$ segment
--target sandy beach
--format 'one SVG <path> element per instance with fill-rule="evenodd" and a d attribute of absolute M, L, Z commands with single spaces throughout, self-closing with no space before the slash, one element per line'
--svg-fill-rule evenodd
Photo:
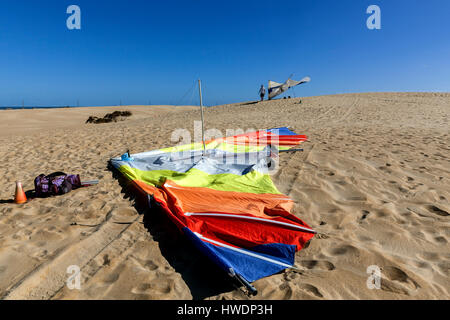
<path fill-rule="evenodd" d="M 280 168 L 272 177 L 277 188 L 296 202 L 293 213 L 319 232 L 308 246 L 296 254 L 296 267 L 253 283 L 260 290 L 255 299 L 450 299 L 450 93 L 361 93 L 241 103 L 205 108 L 206 129 L 216 128 L 225 134 L 226 129 L 262 129 L 289 126 L 297 133 L 307 135 L 309 140 L 303 144 L 304 152 L 281 153 Z M 162 215 L 140 209 L 127 194 L 107 166 L 108 160 L 129 150 L 136 153 L 175 145 L 171 140 L 172 131 L 181 128 L 194 132 L 194 120 L 200 120 L 200 108 L 189 106 L 118 106 L 63 109 L 3 110 L 0 114 L 0 299 L 251 299 L 231 285 L 227 278 L 218 277 L 213 268 L 192 249 Z M 99 185 L 79 189 L 65 195 L 42 199 L 34 199 L 23 205 L 12 204 L 16 181 L 21 181 L 26 191 L 34 189 L 33 179 L 40 174 L 56 171 L 79 174 L 83 180 L 99 179 Z M 104 124 L 84 124 L 90 115 L 99 116 L 116 110 L 129 110 L 134 114 L 123 121 Z M 66 285 L 67 267 L 77 265 L 81 270 L 81 290 L 70 290 Z M 367 286 L 367 267 L 377 265 L 382 273 L 381 288 L 370 290 Z"/>

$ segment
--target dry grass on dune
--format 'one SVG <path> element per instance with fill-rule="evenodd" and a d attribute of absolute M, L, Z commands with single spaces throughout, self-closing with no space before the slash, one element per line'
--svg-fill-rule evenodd
<path fill-rule="evenodd" d="M 262 299 L 450 299 L 450 254 L 448 249 L 450 238 L 450 93 L 366 93 L 301 98 L 269 101 L 218 106 L 205 109 L 206 126 L 223 132 L 227 129 L 256 129 L 286 126 L 309 137 L 302 153 L 281 154 L 280 170 L 272 177 L 279 190 L 295 200 L 294 213 L 320 232 L 296 257 L 297 270 L 289 270 L 254 282 Z M 0 298 L 16 299 L 248 299 L 207 267 L 160 214 L 145 212 L 128 198 L 119 182 L 107 168 L 107 160 L 129 149 L 134 153 L 173 145 L 170 139 L 174 128 L 185 128 L 194 133 L 194 120 L 199 120 L 199 109 L 192 107 L 165 107 L 82 108 L 78 109 L 2 111 L 0 122 L 0 147 L 2 186 L 0 190 Z M 23 205 L 9 203 L 14 191 L 14 182 L 21 179 L 26 190 L 32 189 L 35 175 L 61 170 L 70 173 L 79 173 L 84 179 L 100 179 L 99 185 L 74 191 L 66 195 L 45 199 L 35 199 Z M 102 115 L 115 110 L 130 110 L 134 115 L 122 122 L 93 125 L 83 124 L 89 115 Z M 68 265 L 80 265 L 82 275 L 82 290 L 69 290 L 65 285 Z M 382 274 L 381 290 L 369 290 L 366 285 L 369 265 L 380 266 Z"/>

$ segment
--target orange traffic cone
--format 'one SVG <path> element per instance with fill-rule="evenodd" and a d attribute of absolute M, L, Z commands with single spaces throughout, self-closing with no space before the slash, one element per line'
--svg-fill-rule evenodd
<path fill-rule="evenodd" d="M 14 203 L 18 204 L 22 204 L 27 202 L 27 198 L 22 186 L 21 182 L 18 182 L 17 180 L 16 185 L 15 196 Z"/>

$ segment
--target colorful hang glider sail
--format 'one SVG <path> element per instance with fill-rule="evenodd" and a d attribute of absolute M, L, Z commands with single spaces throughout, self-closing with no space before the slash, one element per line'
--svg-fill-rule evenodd
<path fill-rule="evenodd" d="M 293 266 L 295 252 L 300 250 L 316 233 L 303 221 L 290 213 L 293 203 L 291 199 L 279 192 L 269 176 L 278 149 L 287 149 L 297 146 L 308 138 L 303 135 L 298 135 L 286 128 L 276 128 L 207 141 L 205 153 L 201 143 L 179 146 L 111 159 L 111 164 L 125 176 L 132 181 L 138 190 L 149 196 L 159 205 L 175 224 L 196 247 L 219 267 L 245 285 L 252 291 L 256 291 L 249 283 Z"/>
<path fill-rule="evenodd" d="M 269 81 L 268 90 L 268 94 L 269 100 L 281 94 L 291 88 L 304 83 L 310 82 L 311 79 L 308 77 L 306 77 L 301 80 L 297 81 L 290 79 L 283 83 L 278 83 L 273 81 Z"/>

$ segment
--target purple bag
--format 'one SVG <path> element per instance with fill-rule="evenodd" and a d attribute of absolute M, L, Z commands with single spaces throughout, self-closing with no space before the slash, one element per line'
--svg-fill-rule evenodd
<path fill-rule="evenodd" d="M 34 183 L 35 187 L 35 191 L 36 197 L 45 197 L 47 196 L 64 194 L 69 192 L 73 189 L 75 189 L 81 186 L 81 181 L 79 175 L 68 175 L 62 172 L 56 172 L 46 176 L 47 175 L 42 174 L 35 178 Z"/>

